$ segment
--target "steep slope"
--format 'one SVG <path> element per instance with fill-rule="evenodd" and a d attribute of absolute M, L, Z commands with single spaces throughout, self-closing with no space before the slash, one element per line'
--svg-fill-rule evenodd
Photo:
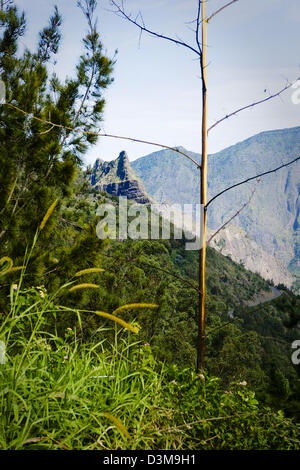
<path fill-rule="evenodd" d="M 234 221 L 235 225 L 241 226 L 265 250 L 276 258 L 294 274 L 300 274 L 299 258 L 300 242 L 300 163 L 296 164 L 262 178 L 251 202 Z M 208 168 L 208 194 L 210 198 L 227 187 L 255 174 L 271 169 L 300 155 L 300 127 L 263 132 L 209 157 Z M 192 162 L 169 150 L 162 150 L 138 159 L 131 163 L 134 172 L 143 179 L 147 191 L 158 201 L 168 200 L 172 203 L 197 203 L 199 199 L 199 182 L 198 171 Z M 216 229 L 238 210 L 249 198 L 251 192 L 256 183 L 252 182 L 229 191 L 212 203 L 208 211 L 208 224 L 210 228 Z M 200 160 L 200 155 L 189 151 L 192 157 Z"/>
<path fill-rule="evenodd" d="M 209 245 L 224 255 L 229 255 L 233 261 L 240 263 L 248 270 L 259 273 L 264 279 L 273 281 L 275 285 L 283 284 L 290 288 L 291 288 L 295 280 L 291 273 L 273 256 L 267 252 L 260 246 L 240 227 L 232 225 L 225 228 L 216 235 Z M 214 232 L 210 229 L 208 236 L 209 236 Z"/>
<path fill-rule="evenodd" d="M 125 196 L 129 199 L 134 200 L 139 203 L 144 204 L 150 203 L 152 199 L 146 192 L 142 182 L 132 171 L 126 152 L 122 151 L 117 159 L 109 162 L 105 162 L 98 158 L 90 172 L 89 177 L 91 183 L 94 188 L 107 193 L 117 196 Z"/>

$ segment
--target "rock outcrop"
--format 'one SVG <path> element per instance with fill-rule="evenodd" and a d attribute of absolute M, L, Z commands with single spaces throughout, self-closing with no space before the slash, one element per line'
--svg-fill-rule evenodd
<path fill-rule="evenodd" d="M 102 161 L 101 159 L 97 159 L 91 171 L 90 178 L 91 183 L 94 188 L 100 191 L 117 196 L 125 196 L 129 199 L 141 204 L 147 204 L 153 202 L 153 199 L 148 195 L 140 178 L 135 175 L 132 169 L 126 152 L 122 151 L 117 159 L 109 162 Z"/>

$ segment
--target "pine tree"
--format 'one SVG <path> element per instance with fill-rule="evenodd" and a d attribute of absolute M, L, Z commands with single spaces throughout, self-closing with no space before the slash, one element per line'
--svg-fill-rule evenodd
<path fill-rule="evenodd" d="M 88 24 L 88 33 L 83 40 L 84 49 L 76 68 L 76 77 L 62 81 L 54 74 L 50 76 L 48 69 L 49 62 L 59 50 L 61 39 L 61 31 L 62 19 L 56 6 L 49 20 L 49 24 L 41 30 L 36 50 L 32 51 L 26 49 L 23 54 L 19 54 L 19 46 L 26 29 L 26 17 L 11 1 L 2 3 L 0 13 L 0 78 L 6 85 L 6 104 L 0 106 L 0 232 L 1 256 L 8 255 L 16 261 L 22 257 L 26 248 L 32 241 L 35 232 L 49 206 L 56 198 L 60 201 L 54 213 L 39 238 L 39 250 L 44 260 L 55 241 L 53 234 L 58 223 L 63 200 L 72 193 L 72 186 L 82 162 L 82 157 L 89 147 L 97 142 L 97 136 L 66 130 L 63 126 L 84 131 L 97 131 L 102 117 L 104 105 L 103 91 L 112 81 L 111 75 L 114 62 L 102 53 L 102 46 L 94 17 L 96 5 L 96 0 L 78 1 L 78 6 L 82 11 Z M 40 121 L 36 118 L 50 121 L 58 126 L 51 126 Z"/>

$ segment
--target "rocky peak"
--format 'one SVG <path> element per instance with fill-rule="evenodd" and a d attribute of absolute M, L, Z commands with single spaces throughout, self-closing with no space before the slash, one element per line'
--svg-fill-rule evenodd
<path fill-rule="evenodd" d="M 125 196 L 129 199 L 135 200 L 136 202 L 145 204 L 148 203 L 153 202 L 150 196 L 147 194 L 143 184 L 139 177 L 136 176 L 133 171 L 130 164 L 127 153 L 125 151 L 121 151 L 118 157 L 114 160 L 107 162 L 100 159 L 96 160 L 90 177 L 91 185 L 101 191 L 118 196 Z"/>
<path fill-rule="evenodd" d="M 119 156 L 116 160 L 117 171 L 116 172 L 117 176 L 122 180 L 126 180 L 130 179 L 130 165 L 127 153 L 125 151 L 121 151 L 123 152 L 120 152 Z M 132 169 L 131 172 L 133 173 Z"/>

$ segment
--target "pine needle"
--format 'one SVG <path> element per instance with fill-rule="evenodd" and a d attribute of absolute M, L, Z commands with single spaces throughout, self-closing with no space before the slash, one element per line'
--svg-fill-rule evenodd
<path fill-rule="evenodd" d="M 128 431 L 119 419 L 114 416 L 111 413 L 107 412 L 106 412 L 102 414 L 114 423 L 117 428 L 126 436 L 126 438 L 130 440 L 131 438 L 131 436 Z"/>
<path fill-rule="evenodd" d="M 140 329 L 141 328 L 137 325 L 133 325 L 126 322 L 119 318 L 114 315 L 104 312 L 100 311 L 96 311 L 95 313 L 100 316 L 107 318 L 119 324 L 125 328 L 135 333 L 138 333 Z"/>
<path fill-rule="evenodd" d="M 76 273 L 75 272 L 75 276 L 79 276 L 87 274 L 94 273 L 102 272 L 105 270 L 101 268 L 89 268 L 87 269 L 86 269 L 79 271 Z"/>
<path fill-rule="evenodd" d="M 100 286 L 95 284 L 89 283 L 84 283 L 76 285 L 69 289 L 69 292 L 71 292 L 82 289 L 89 288 L 99 288 Z"/>
<path fill-rule="evenodd" d="M 48 220 L 52 214 L 58 202 L 58 199 L 54 201 L 47 211 L 40 225 L 40 230 L 43 230 Z"/>
<path fill-rule="evenodd" d="M 135 303 L 131 304 L 127 304 L 119 307 L 112 312 L 116 315 L 122 311 L 126 310 L 135 309 L 153 308 L 157 308 L 159 306 L 155 304 L 145 303 Z"/>

